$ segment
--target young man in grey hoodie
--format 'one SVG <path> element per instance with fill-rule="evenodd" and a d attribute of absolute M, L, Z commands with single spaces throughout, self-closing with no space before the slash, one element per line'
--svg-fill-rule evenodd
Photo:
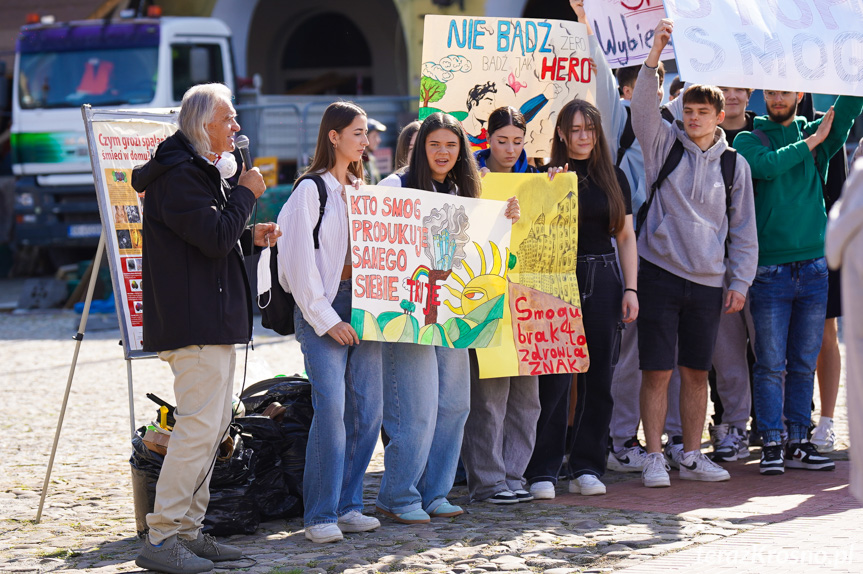
<path fill-rule="evenodd" d="M 752 185 L 749 166 L 741 156 L 736 158 L 729 207 L 720 160 L 728 145 L 719 124 L 724 120 L 724 98 L 720 89 L 710 86 L 691 86 L 683 96 L 683 120 L 667 125 L 659 111 L 656 70 L 661 53 L 669 40 L 674 23 L 664 18 L 656 27 L 653 47 L 642 69 L 633 94 L 632 107 L 633 129 L 644 153 L 646 181 L 655 181 L 676 140 L 681 142 L 684 156 L 655 193 L 637 242 L 640 260 L 639 287 L 642 310 L 639 319 L 639 360 L 642 373 L 641 406 L 648 456 L 641 475 L 645 487 L 670 486 L 668 468 L 661 451 L 661 435 L 667 410 L 666 389 L 674 364 L 675 345 L 678 351 L 677 363 L 681 377 L 680 409 L 683 422 L 684 455 L 679 465 L 682 479 L 713 481 L 729 480 L 730 475 L 699 451 L 706 413 L 707 385 L 721 312 L 732 313 L 740 311 L 756 271 L 758 253 Z M 722 284 L 726 272 L 725 251 L 726 237 L 731 281 L 724 303 Z"/>

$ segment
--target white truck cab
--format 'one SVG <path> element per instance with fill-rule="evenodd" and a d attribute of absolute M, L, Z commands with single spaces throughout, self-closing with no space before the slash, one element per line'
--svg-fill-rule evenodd
<path fill-rule="evenodd" d="M 178 106 L 185 91 L 194 84 L 220 81 L 235 90 L 229 27 L 219 19 L 191 17 L 162 17 L 27 25 L 22 28 L 17 41 L 14 75 L 11 134 L 13 173 L 17 176 L 15 244 L 60 248 L 94 246 L 100 233 L 100 222 L 81 109 L 82 104 L 107 108 L 165 108 Z"/>

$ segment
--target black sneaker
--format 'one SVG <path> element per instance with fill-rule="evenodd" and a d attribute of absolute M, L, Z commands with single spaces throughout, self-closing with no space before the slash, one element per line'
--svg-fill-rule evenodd
<path fill-rule="evenodd" d="M 762 451 L 760 465 L 760 473 L 766 475 L 779 475 L 784 473 L 784 462 L 782 448 L 780 443 L 773 441 L 762 447 Z"/>
<path fill-rule="evenodd" d="M 835 463 L 827 457 L 820 454 L 815 445 L 810 442 L 787 444 L 785 456 L 788 468 L 794 468 L 810 470 L 818 470 L 831 471 L 835 469 Z"/>
<path fill-rule="evenodd" d="M 506 490 L 497 493 L 490 497 L 484 500 L 489 503 L 496 504 L 515 504 L 519 502 L 517 495 L 511 491 Z"/>

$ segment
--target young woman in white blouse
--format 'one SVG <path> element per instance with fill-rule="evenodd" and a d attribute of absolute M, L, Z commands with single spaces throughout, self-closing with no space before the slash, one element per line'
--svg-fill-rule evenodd
<path fill-rule="evenodd" d="M 363 181 L 361 157 L 368 142 L 367 116 L 362 109 L 352 103 L 336 102 L 327 107 L 322 119 L 312 165 L 299 180 L 277 219 L 286 232 L 278 239 L 279 277 L 280 285 L 292 293 L 296 301 L 295 320 L 296 335 L 304 354 L 306 371 L 311 384 L 314 413 L 308 439 L 303 488 L 305 537 L 320 543 L 342 540 L 342 532 L 361 532 L 376 529 L 380 524 L 376 518 L 363 515 L 362 488 L 363 478 L 375 446 L 382 416 L 381 343 L 360 340 L 350 324 L 351 306 L 351 274 L 347 210 L 345 187 Z M 309 176 L 319 176 L 328 188 L 325 212 L 320 216 L 320 201 L 316 184 Z M 319 248 L 314 245 L 312 233 L 320 217 Z"/>

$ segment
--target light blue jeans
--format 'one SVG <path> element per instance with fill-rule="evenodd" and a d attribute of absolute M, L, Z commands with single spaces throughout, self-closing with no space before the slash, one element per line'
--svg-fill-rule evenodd
<path fill-rule="evenodd" d="M 383 347 L 384 395 L 383 428 L 391 439 L 385 450 L 385 469 L 376 506 L 398 515 L 422 508 L 431 513 L 445 501 L 453 483 L 470 402 L 468 351 L 402 343 L 385 343 Z"/>
<path fill-rule="evenodd" d="M 311 384 L 314 413 L 308 439 L 303 484 L 304 526 L 337 522 L 338 517 L 355 510 L 363 511 L 362 492 L 364 475 L 375 447 L 382 418 L 382 392 L 381 343 L 363 340 L 358 346 L 342 346 L 328 335 L 318 336 L 296 307 L 295 312 L 296 337 L 304 355 L 306 371 Z M 341 281 L 333 306 L 343 321 L 350 322 L 351 304 L 351 281 Z"/>
<path fill-rule="evenodd" d="M 790 442 L 798 442 L 806 438 L 811 415 L 815 368 L 822 341 L 828 289 L 828 273 L 825 258 L 821 258 L 781 265 L 759 266 L 750 291 L 750 306 L 755 332 L 754 403 L 758 429 L 765 443 L 781 440 L 782 418 L 784 413 Z M 783 401 L 782 371 L 786 371 Z"/>

